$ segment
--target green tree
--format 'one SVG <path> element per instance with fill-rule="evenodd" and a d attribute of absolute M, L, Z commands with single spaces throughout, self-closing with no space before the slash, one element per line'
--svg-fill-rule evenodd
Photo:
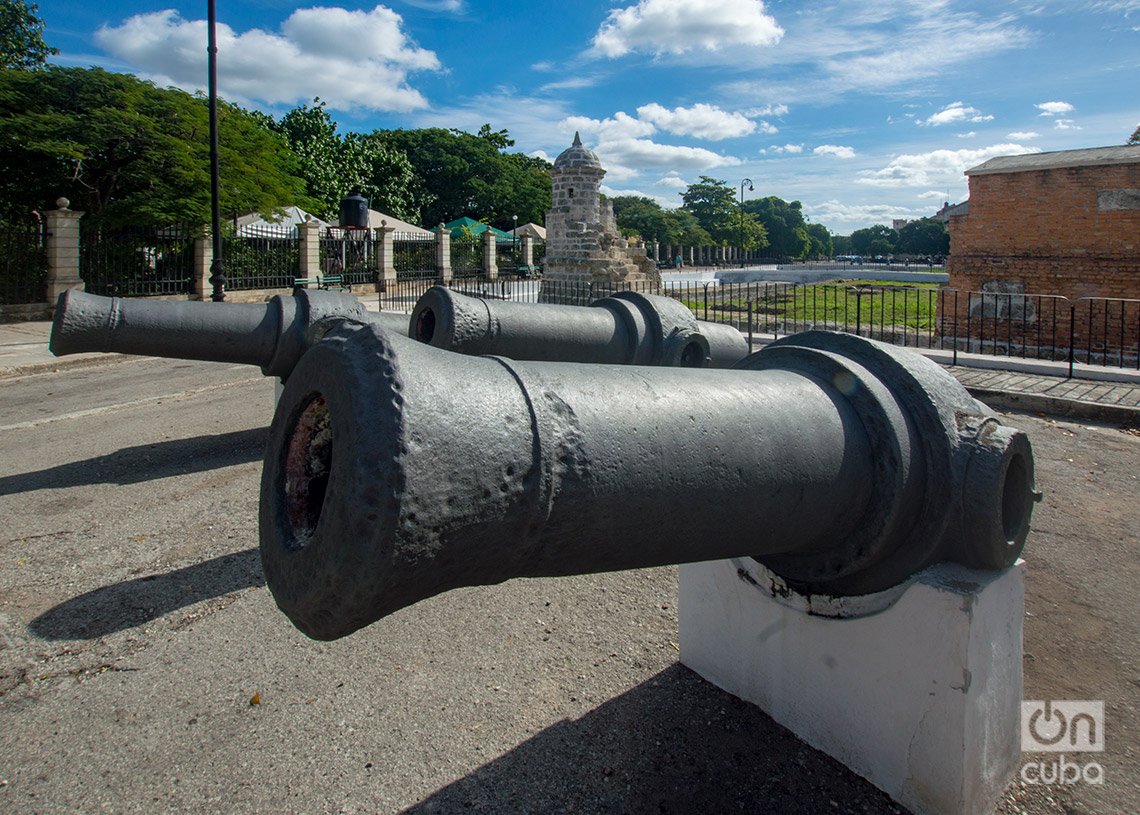
<path fill-rule="evenodd" d="M 690 185 L 682 195 L 683 203 L 682 210 L 691 213 L 703 229 L 711 236 L 713 243 L 721 245 L 739 245 L 742 237 L 745 249 L 762 248 L 768 245 L 768 237 L 765 229 L 753 213 L 742 213 L 736 201 L 735 191 L 723 181 L 700 175 L 700 181 Z"/>
<path fill-rule="evenodd" d="M 804 226 L 811 240 L 809 257 L 815 259 L 832 257 L 835 253 L 833 238 L 828 229 L 821 224 L 808 223 Z"/>
<path fill-rule="evenodd" d="M 40 71 L 0 70 L 0 206 L 8 211 L 50 207 L 61 194 L 94 218 L 110 223 L 166 224 L 176 221 L 208 222 L 210 207 L 208 120 L 206 101 L 175 89 L 163 90 L 131 76 L 101 70 L 52 66 Z M 293 173 L 297 161 L 282 139 L 266 131 L 258 119 L 242 109 L 219 102 L 221 206 L 227 216 L 250 211 L 271 212 L 303 198 L 303 183 Z"/>
<path fill-rule="evenodd" d="M 869 256 L 891 254 L 894 250 L 897 234 L 892 228 L 880 224 L 854 231 L 850 236 L 851 250 L 857 254 Z"/>
<path fill-rule="evenodd" d="M 1136 129 L 1128 140 L 1128 144 L 1140 144 L 1140 125 L 1138 125 Z"/>
<path fill-rule="evenodd" d="M 924 255 L 945 255 L 949 254 L 950 237 L 946 224 L 933 218 L 924 218 L 908 222 L 899 230 L 896 251 L 907 254 Z"/>
<path fill-rule="evenodd" d="M 8 69 L 33 70 L 45 67 L 48 56 L 57 55 L 59 50 L 47 45 L 43 39 L 44 22 L 37 16 L 38 5 L 28 4 L 23 0 L 0 0 L 0 67 Z"/>
<path fill-rule="evenodd" d="M 375 134 L 363 136 L 356 133 L 338 134 L 338 126 L 326 109 L 325 103 L 317 97 L 311 106 L 303 104 L 291 110 L 277 121 L 269 117 L 262 117 L 263 124 L 284 137 L 299 160 L 298 172 L 305 181 L 307 195 L 317 203 L 315 212 L 323 218 L 336 220 L 340 200 L 350 191 L 359 191 L 370 200 L 373 208 L 412 222 L 418 221 L 425 196 L 418 190 L 412 166 L 403 152 L 387 144 Z"/>
<path fill-rule="evenodd" d="M 804 259 L 810 254 L 812 243 L 802 213 L 802 204 L 798 201 L 787 202 L 775 196 L 745 201 L 744 211 L 754 214 L 764 227 L 769 241 L 768 248 L 771 255 L 795 259 Z"/>
<path fill-rule="evenodd" d="M 684 231 L 678 219 L 664 209 L 654 200 L 639 196 L 618 196 L 611 199 L 617 224 L 622 234 L 628 237 L 640 237 L 645 240 L 666 244 L 678 244 Z"/>
<path fill-rule="evenodd" d="M 489 124 L 482 127 L 479 135 L 439 128 L 377 131 L 374 135 L 385 143 L 404 152 L 410 160 L 418 183 L 417 188 L 425 200 L 421 223 L 435 225 L 468 215 L 509 231 L 517 214 L 520 225 L 530 221 L 542 223 L 551 204 L 550 166 L 546 161 L 520 153 L 506 153 L 501 151 L 513 143 L 505 130 L 492 131 Z"/>

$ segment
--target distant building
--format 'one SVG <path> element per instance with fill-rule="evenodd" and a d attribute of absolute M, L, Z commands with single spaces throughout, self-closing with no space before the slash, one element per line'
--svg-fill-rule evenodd
<path fill-rule="evenodd" d="M 969 181 L 968 211 L 948 211 L 951 248 L 947 266 L 950 287 L 963 292 L 989 292 L 998 295 L 986 304 L 977 299 L 970 304 L 973 318 L 1003 308 L 1019 312 L 1014 316 L 1033 326 L 1039 309 L 1078 306 L 1077 333 L 1105 316 L 1113 322 L 1113 333 L 1122 332 L 1134 337 L 1138 329 L 1134 304 L 1106 303 L 1101 298 L 1140 298 L 1140 145 L 1131 145 L 998 157 L 965 171 Z M 1062 295 L 1068 302 L 1019 297 L 1023 295 Z"/>
<path fill-rule="evenodd" d="M 1019 291 L 1063 295 L 1070 298 L 1091 297 L 1140 298 L 1140 144 L 994 158 L 966 171 L 970 189 L 968 213 L 949 215 L 951 251 L 947 267 L 952 287 L 976 291 L 991 283 L 1014 284 Z"/>
<path fill-rule="evenodd" d="M 660 278 L 655 262 L 649 259 L 644 248 L 632 247 L 617 229 L 611 200 L 601 200 L 599 187 L 605 172 L 596 154 L 582 144 L 576 132 L 573 144 L 555 159 L 552 171 L 552 205 L 546 216 L 546 253 L 543 278 L 556 284 L 593 284 L 597 296 L 644 282 L 660 283 Z"/>

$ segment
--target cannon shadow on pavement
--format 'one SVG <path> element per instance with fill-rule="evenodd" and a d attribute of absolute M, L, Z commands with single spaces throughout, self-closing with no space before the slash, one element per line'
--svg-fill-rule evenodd
<path fill-rule="evenodd" d="M 123 448 L 112 453 L 36 471 L 0 477 L 0 496 L 44 489 L 77 487 L 106 483 L 126 485 L 257 461 L 262 459 L 268 428 L 260 427 L 222 434 L 172 440 Z"/>
<path fill-rule="evenodd" d="M 561 720 L 496 759 L 443 788 L 403 812 L 407 815 L 469 811 L 504 813 L 546 812 L 551 813 L 825 812 L 905 813 L 904 809 L 878 789 L 836 761 L 806 745 L 756 707 L 718 689 L 678 663 L 575 720 Z"/>
<path fill-rule="evenodd" d="M 29 627 L 36 636 L 51 640 L 89 639 L 107 635 L 151 621 L 165 614 L 201 601 L 244 589 L 264 585 L 260 557 L 257 548 L 226 555 L 163 574 L 150 575 L 99 588 L 61 603 L 31 621 Z"/>

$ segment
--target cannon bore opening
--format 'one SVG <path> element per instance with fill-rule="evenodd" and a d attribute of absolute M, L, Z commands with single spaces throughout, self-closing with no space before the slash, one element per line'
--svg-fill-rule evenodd
<path fill-rule="evenodd" d="M 1009 545 L 1016 545 L 1027 525 L 1033 497 L 1031 486 L 1029 482 L 1029 467 L 1024 455 L 1018 452 L 1011 456 L 1007 466 L 1002 489 L 1002 527 L 1004 537 Z"/>
<path fill-rule="evenodd" d="M 312 395 L 298 415 L 289 433 L 284 474 L 284 501 L 286 517 L 291 533 L 287 541 L 289 548 L 302 549 L 309 541 L 319 522 L 325 499 L 332 467 L 333 439 L 331 416 L 325 398 L 319 393 Z"/>
<path fill-rule="evenodd" d="M 415 331 L 415 337 L 418 341 L 431 344 L 436 328 L 436 317 L 432 308 L 424 308 L 419 315 L 416 322 Z"/>
<path fill-rule="evenodd" d="M 685 367 L 705 367 L 706 357 L 705 348 L 698 342 L 694 341 L 687 344 L 682 351 L 680 359 L 680 366 Z"/>

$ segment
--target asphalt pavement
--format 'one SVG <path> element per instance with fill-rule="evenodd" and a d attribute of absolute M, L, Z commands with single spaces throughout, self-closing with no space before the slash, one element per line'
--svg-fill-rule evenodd
<path fill-rule="evenodd" d="M 837 762 L 803 744 L 761 712 L 706 683 L 679 664 L 674 567 L 580 577 L 522 580 L 449 592 L 397 613 L 342 640 L 322 644 L 303 637 L 272 604 L 257 556 L 257 501 L 265 432 L 273 410 L 273 383 L 246 366 L 101 355 L 54 359 L 46 351 L 47 323 L 0 325 L 0 699 L 0 812 L 144 812 L 687 813 L 691 812 L 894 813 L 899 806 Z M 1047 499 L 1037 508 L 1027 555 L 1026 684 L 1034 698 L 1106 700 L 1109 734 L 1105 786 L 1049 789 L 1013 783 L 998 813 L 1107 813 L 1132 811 L 1140 798 L 1135 667 L 1140 639 L 1134 608 L 1140 439 L 1115 428 L 1023 415 L 1008 419 L 1031 434 Z M 1066 401 L 1135 411 L 1124 393 L 1097 383 Z M 1058 378 L 1016 373 L 997 393 L 1049 395 Z M 978 389 L 996 384 L 983 369 L 969 369 Z"/>

